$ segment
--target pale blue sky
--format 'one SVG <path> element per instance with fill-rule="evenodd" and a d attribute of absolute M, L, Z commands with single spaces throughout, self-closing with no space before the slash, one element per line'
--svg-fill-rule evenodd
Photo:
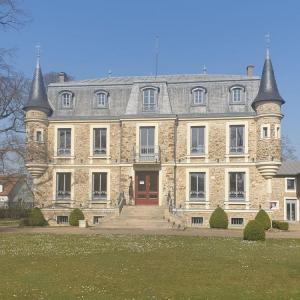
<path fill-rule="evenodd" d="M 299 91 L 300 83 L 300 1 L 273 1 L 253 0 L 249 1 L 225 0 L 195 1 L 189 0 L 182 1 L 174 0 L 122 0 L 79 0 L 27 0 L 22 3 L 32 17 L 32 22 L 19 32 L 11 32 L 1 33 L 1 47 L 13 47 L 18 50 L 14 63 L 18 69 L 31 77 L 35 62 L 35 45 L 39 42 L 42 47 L 42 63 L 43 71 L 64 71 L 73 75 L 78 79 L 96 78 L 107 75 L 110 68 L 114 75 L 139 75 L 155 73 L 155 35 L 160 37 L 159 74 L 192 73 L 202 72 L 203 65 L 207 65 L 208 73 L 218 73 L 243 74 L 247 64 L 255 64 L 255 74 L 260 75 L 264 58 L 265 46 L 264 36 L 267 32 L 271 32 L 271 55 L 280 92 L 286 102 L 284 109 L 283 133 L 288 135 L 300 155 L 300 136 L 298 111 L 300 111 Z"/>

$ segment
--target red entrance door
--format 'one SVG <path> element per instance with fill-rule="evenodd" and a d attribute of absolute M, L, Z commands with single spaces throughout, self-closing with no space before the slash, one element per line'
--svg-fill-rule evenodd
<path fill-rule="evenodd" d="M 141 172 L 136 172 L 135 177 L 135 204 L 138 205 L 158 205 L 158 172 L 152 171 L 145 171 Z"/>

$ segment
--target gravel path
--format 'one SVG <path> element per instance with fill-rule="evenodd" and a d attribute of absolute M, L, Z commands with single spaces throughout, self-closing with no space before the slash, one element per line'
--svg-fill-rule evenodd
<path fill-rule="evenodd" d="M 168 229 L 154 230 L 149 229 L 145 230 L 139 229 L 105 229 L 94 227 L 87 228 L 69 227 L 36 227 L 38 228 L 29 227 L 3 226 L 0 226 L 0 233 L 10 234 L 11 233 L 16 233 L 35 234 L 39 233 L 62 234 L 101 234 L 105 235 L 112 234 L 121 234 L 144 235 L 167 235 L 190 236 L 217 237 L 242 237 L 242 230 L 236 229 L 229 229 L 225 230 L 219 229 L 193 228 L 189 228 L 185 230 Z M 267 232 L 267 238 L 285 238 L 300 239 L 300 231 L 291 231 L 285 232 L 276 230 Z"/>

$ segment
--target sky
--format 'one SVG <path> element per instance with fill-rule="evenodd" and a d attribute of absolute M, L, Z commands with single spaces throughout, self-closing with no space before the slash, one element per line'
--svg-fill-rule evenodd
<path fill-rule="evenodd" d="M 235 0 L 212 0 L 206 1 L 198 0 L 84 0 L 23 0 L 21 5 L 31 17 L 31 21 L 19 31 L 1 32 L 1 48 L 13 48 L 17 50 L 13 62 L 15 68 L 31 78 L 36 59 L 36 45 L 41 44 L 41 60 L 43 72 L 56 71 L 64 71 L 72 75 L 77 79 L 89 79 L 107 76 L 110 69 L 113 76 L 132 75 L 149 75 L 155 73 L 155 59 L 156 37 L 159 36 L 159 49 L 158 74 L 202 73 L 204 64 L 210 74 L 245 74 L 246 66 L 252 63 L 255 67 L 255 75 L 260 76 L 264 60 L 266 44 L 265 35 L 271 33 L 271 56 L 279 90 L 286 103 L 283 108 L 283 134 L 289 137 L 300 160 L 300 124 L 298 114 L 300 107 L 299 91 L 300 83 L 300 1 L 295 0 L 275 1 L 253 0 L 249 1 Z"/>

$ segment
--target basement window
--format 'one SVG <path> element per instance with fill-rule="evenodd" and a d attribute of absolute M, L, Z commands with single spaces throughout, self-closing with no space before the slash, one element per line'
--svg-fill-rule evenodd
<path fill-rule="evenodd" d="M 244 224 L 244 219 L 242 218 L 231 218 L 231 225 L 233 225 L 240 226 Z"/>
<path fill-rule="evenodd" d="M 57 224 L 64 225 L 68 225 L 69 223 L 69 217 L 67 216 L 57 216 Z"/>
<path fill-rule="evenodd" d="M 191 220 L 191 225 L 194 226 L 202 226 L 203 224 L 203 217 L 192 217 Z"/>
<path fill-rule="evenodd" d="M 104 216 L 94 216 L 93 219 L 93 224 L 100 224 L 101 220 L 102 218 L 103 220 Z"/>

